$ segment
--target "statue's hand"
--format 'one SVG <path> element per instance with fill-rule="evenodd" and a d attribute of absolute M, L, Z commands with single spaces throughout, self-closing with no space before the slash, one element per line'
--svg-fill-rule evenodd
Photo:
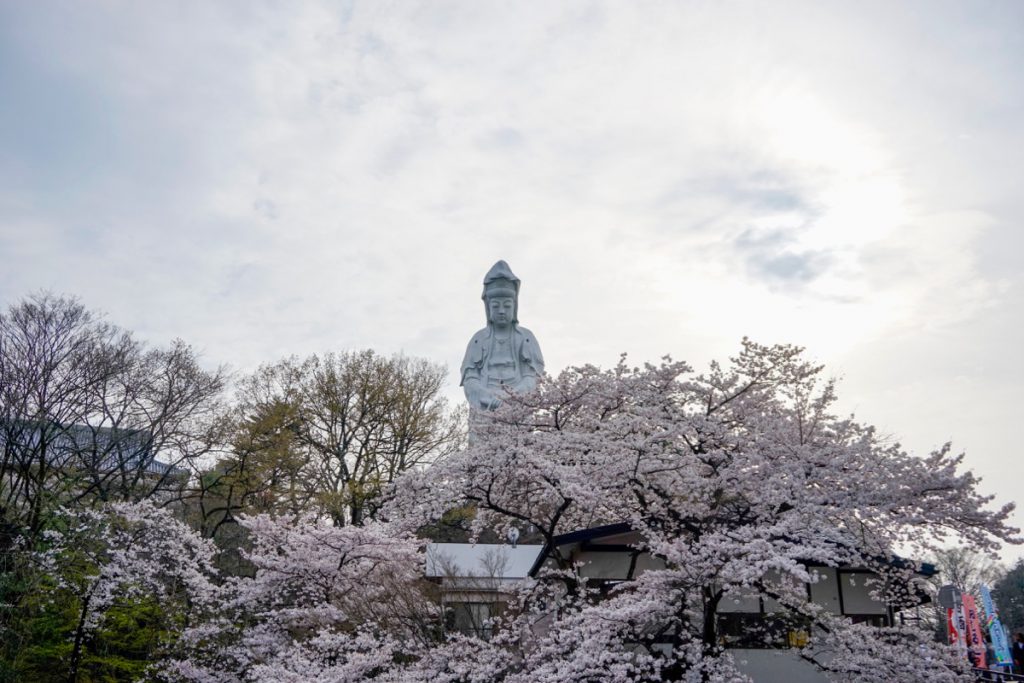
<path fill-rule="evenodd" d="M 477 402 L 480 408 L 487 410 L 495 410 L 501 405 L 502 401 L 493 391 L 488 388 L 481 387 L 477 395 Z"/>
<path fill-rule="evenodd" d="M 487 388 L 482 385 L 477 379 L 470 381 L 466 381 L 464 387 L 467 398 L 471 406 L 485 410 L 493 410 L 500 406 L 502 402 L 498 397 Z"/>
<path fill-rule="evenodd" d="M 519 394 L 532 392 L 536 388 L 537 384 L 537 379 L 536 375 L 526 374 L 513 385 L 513 391 Z"/>

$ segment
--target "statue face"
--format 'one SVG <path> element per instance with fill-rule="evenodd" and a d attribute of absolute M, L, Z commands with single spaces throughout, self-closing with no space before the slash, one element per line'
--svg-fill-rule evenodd
<path fill-rule="evenodd" d="M 489 321 L 498 326 L 505 326 L 512 323 L 514 312 L 514 299 L 511 297 L 492 297 L 487 300 L 488 314 Z"/>

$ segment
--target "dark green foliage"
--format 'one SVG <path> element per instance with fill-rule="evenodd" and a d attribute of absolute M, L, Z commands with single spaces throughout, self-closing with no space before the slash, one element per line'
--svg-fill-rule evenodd
<path fill-rule="evenodd" d="M 999 580 L 993 585 L 993 596 L 1003 624 L 1011 633 L 1024 632 L 1024 559 L 1019 559 L 1013 567 Z"/>
<path fill-rule="evenodd" d="M 12 567 L 2 575 L 3 630 L 0 636 L 0 682 L 13 683 L 20 681 L 48 681 L 67 680 L 64 665 L 72 649 L 71 635 L 74 631 L 78 609 L 77 601 L 67 599 L 65 592 L 57 590 L 55 579 L 23 562 L 15 560 Z"/>
<path fill-rule="evenodd" d="M 86 561 L 85 553 L 63 558 L 60 581 L 32 563 L 29 553 L 7 553 L 7 570 L 0 575 L 0 683 L 64 683 L 69 680 L 69 667 L 75 631 L 81 616 L 82 600 L 71 586 L 80 585 L 97 568 Z M 138 681 L 182 626 L 184 605 L 144 597 L 117 602 L 104 612 L 100 626 L 92 636 L 85 639 L 77 679 L 79 683 L 106 683 Z"/>
<path fill-rule="evenodd" d="M 106 614 L 101 628 L 93 639 L 87 643 L 80 679 L 83 683 L 97 681 L 134 681 L 140 678 L 181 624 L 180 618 L 167 606 L 149 598 L 113 606 Z"/>

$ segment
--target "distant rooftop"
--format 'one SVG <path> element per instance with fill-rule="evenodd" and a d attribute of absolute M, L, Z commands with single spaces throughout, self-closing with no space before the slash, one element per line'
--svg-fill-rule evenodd
<path fill-rule="evenodd" d="M 187 472 L 187 470 L 156 459 L 151 449 L 152 437 L 148 431 L 135 429 L 105 427 L 80 424 L 61 425 L 55 422 L 40 422 L 25 420 L 0 421 L 0 444 L 9 439 L 13 447 L 29 450 L 36 449 L 45 436 L 49 442 L 47 462 L 56 467 L 90 465 L 99 471 L 135 470 L 141 467 L 147 473 L 161 475 Z"/>

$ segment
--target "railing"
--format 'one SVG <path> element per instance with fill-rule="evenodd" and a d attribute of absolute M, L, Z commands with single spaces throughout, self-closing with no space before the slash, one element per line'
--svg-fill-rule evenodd
<path fill-rule="evenodd" d="M 1020 674 L 1008 673 L 987 669 L 974 668 L 973 671 L 977 681 L 996 682 L 1024 681 L 1024 674 Z"/>

